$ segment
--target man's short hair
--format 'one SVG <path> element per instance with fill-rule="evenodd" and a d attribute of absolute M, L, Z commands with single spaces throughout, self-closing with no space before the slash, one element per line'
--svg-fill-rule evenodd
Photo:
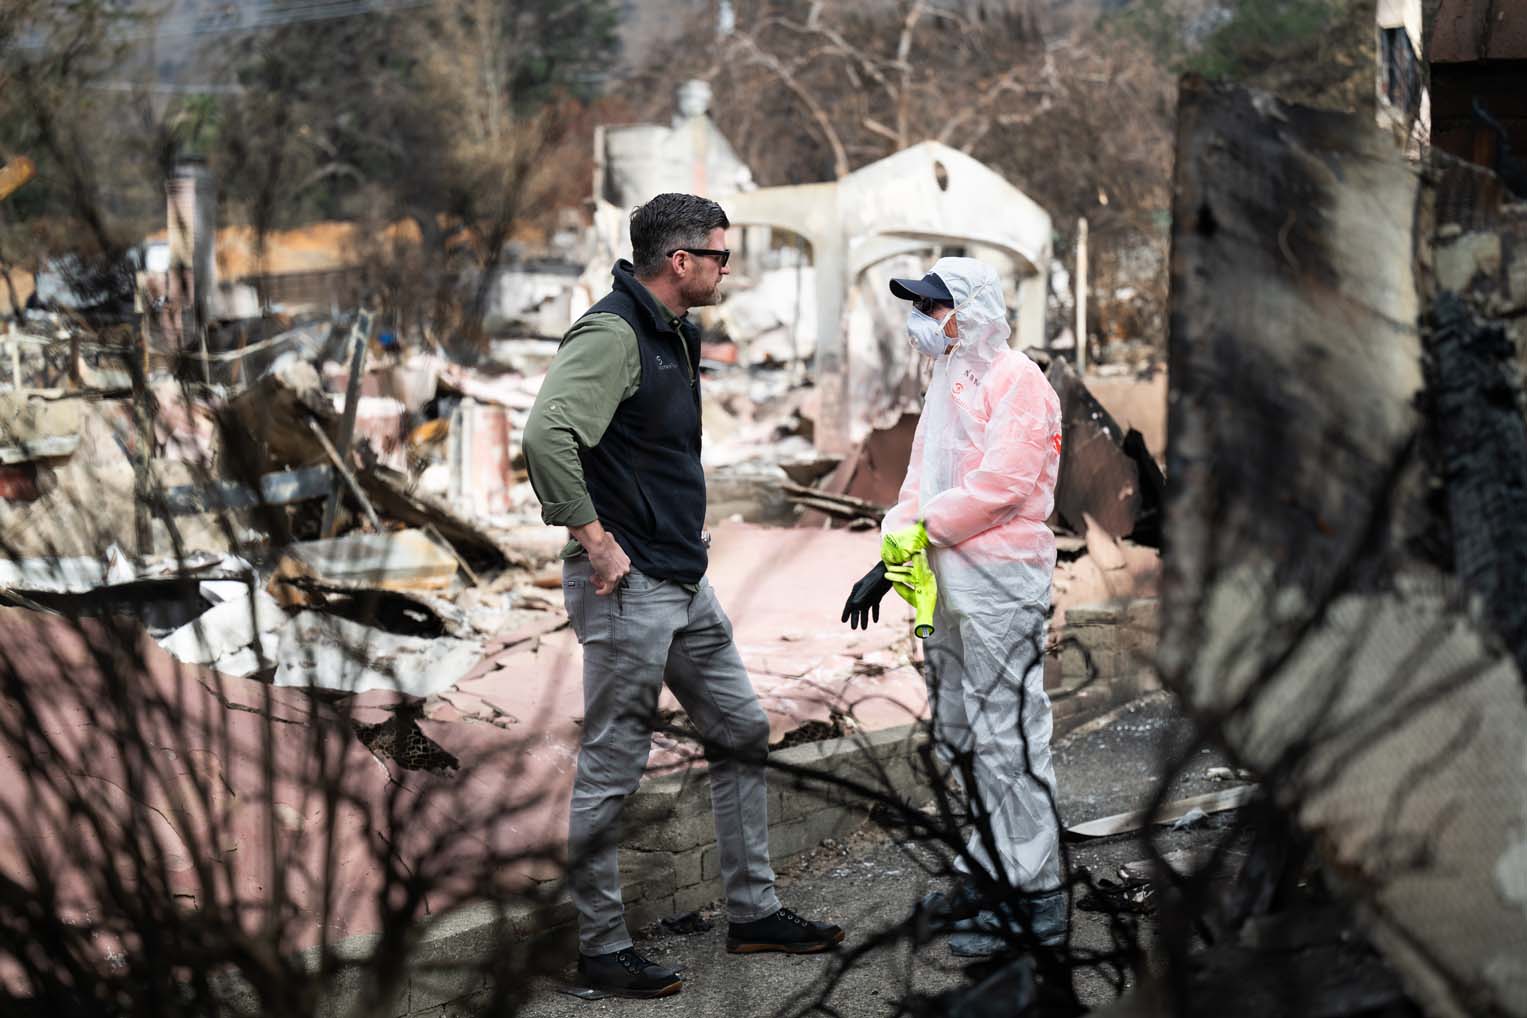
<path fill-rule="evenodd" d="M 709 233 L 717 228 L 727 229 L 731 224 L 720 204 L 702 197 L 679 193 L 661 193 L 632 211 L 630 225 L 634 270 L 638 278 L 652 278 L 660 273 L 668 252 L 684 247 L 706 247 Z"/>

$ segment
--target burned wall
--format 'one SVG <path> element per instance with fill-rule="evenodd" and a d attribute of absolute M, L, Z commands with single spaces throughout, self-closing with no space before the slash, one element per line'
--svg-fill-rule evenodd
<path fill-rule="evenodd" d="M 1468 585 L 1411 548 L 1414 526 L 1448 527 L 1427 505 L 1429 459 L 1423 332 L 1432 210 L 1449 205 L 1366 116 L 1324 113 L 1283 104 L 1263 94 L 1187 81 L 1182 90 L 1174 213 L 1170 353 L 1169 491 L 1160 660 L 1164 682 L 1241 763 L 1258 770 L 1277 805 L 1314 846 L 1334 887 L 1352 906 L 1413 997 L 1432 1015 L 1527 1015 L 1527 705 L 1516 663 Z"/>
<path fill-rule="evenodd" d="M 1427 377 L 1428 445 L 1437 485 L 1446 492 L 1446 529 L 1453 571 L 1481 601 L 1491 625 L 1510 647 L 1520 669 L 1527 675 L 1527 388 L 1522 384 L 1527 363 L 1527 203 L 1513 202 L 1498 176 L 1439 155 L 1426 192 L 1437 197 L 1423 204 L 1420 227 L 1427 239 L 1421 282 L 1429 308 L 1423 331 Z"/>

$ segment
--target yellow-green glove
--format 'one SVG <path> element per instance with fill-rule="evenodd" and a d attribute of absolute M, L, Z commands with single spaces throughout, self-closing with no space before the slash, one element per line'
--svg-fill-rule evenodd
<path fill-rule="evenodd" d="M 933 619 L 937 601 L 937 583 L 924 551 L 919 551 L 900 565 L 888 566 L 885 573 L 886 579 L 891 581 L 896 592 L 914 607 L 915 619 L 914 631 L 917 637 L 925 639 L 934 632 Z"/>
<path fill-rule="evenodd" d="M 911 526 L 884 535 L 882 543 L 882 561 L 888 566 L 902 565 L 915 555 L 925 550 L 929 544 L 928 536 L 923 522 L 919 521 Z"/>

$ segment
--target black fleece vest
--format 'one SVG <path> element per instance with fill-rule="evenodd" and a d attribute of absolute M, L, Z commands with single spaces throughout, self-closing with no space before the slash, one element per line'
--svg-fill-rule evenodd
<path fill-rule="evenodd" d="M 631 263 L 622 259 L 613 267 L 614 290 L 585 313 L 615 313 L 634 330 L 639 350 L 641 377 L 637 391 L 620 404 L 598 445 L 580 452 L 586 483 L 601 524 L 612 533 L 638 571 L 654 577 L 693 585 L 706 573 L 709 558 L 703 540 L 706 509 L 706 486 L 701 460 L 701 414 L 698 328 L 681 319 L 676 330 L 662 308 L 633 275 Z"/>

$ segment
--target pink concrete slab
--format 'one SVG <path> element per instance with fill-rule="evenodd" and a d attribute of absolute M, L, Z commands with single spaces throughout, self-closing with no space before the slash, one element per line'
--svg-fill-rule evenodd
<path fill-rule="evenodd" d="M 901 599 L 889 595 L 882 604 L 881 621 L 867 632 L 851 630 L 840 621 L 845 601 L 853 584 L 879 560 L 879 534 L 841 530 L 802 531 L 741 524 L 724 524 L 714 528 L 708 577 L 733 622 L 739 644 L 770 643 L 780 640 L 838 641 L 839 654 L 870 650 L 892 643 L 906 630 L 902 622 L 912 617 Z"/>
<path fill-rule="evenodd" d="M 647 775 L 658 775 L 682 772 L 694 767 L 704 768 L 703 747 L 692 740 L 675 737 L 665 732 L 654 733 L 647 768 Z"/>
<path fill-rule="evenodd" d="M 859 730 L 870 731 L 907 724 L 925 715 L 927 707 L 925 684 L 920 672 L 909 665 L 892 670 L 855 668 L 848 670 L 833 668 L 807 674 L 795 679 L 776 679 L 760 684 L 760 699 L 771 721 L 771 740 L 777 741 L 792 729 L 812 720 L 827 721 L 835 714 L 851 719 Z"/>
<path fill-rule="evenodd" d="M 276 909 L 282 916 L 281 951 L 378 929 L 387 874 L 424 873 L 442 880 L 428 906 L 441 909 L 494 879 L 497 857 L 482 848 L 503 840 L 495 833 L 521 812 L 527 789 L 541 794 L 520 760 L 537 760 L 510 743 L 460 746 L 464 769 L 449 779 L 427 780 L 385 765 L 363 747 L 339 712 L 316 703 L 301 721 L 244 708 L 211 693 L 218 682 L 235 689 L 240 681 L 181 666 L 143 635 L 11 609 L 0 612 L 0 664 L 7 680 L 7 708 L 0 720 L 0 872 L 26 886 L 38 886 L 39 873 L 57 890 L 56 906 L 117 925 L 136 916 L 144 896 L 173 895 L 177 905 L 257 924 Z M 560 825 L 539 820 L 513 844 L 522 856 L 560 852 Z M 551 737 L 552 756 L 567 754 L 571 731 Z M 561 787 L 542 794 L 552 815 L 566 798 Z M 441 725 L 463 733 L 499 731 L 493 725 Z"/>
<path fill-rule="evenodd" d="M 230 709 L 267 714 L 283 722 L 306 723 L 321 709 L 316 701 L 302 689 L 279 687 L 253 679 L 229 676 L 213 671 L 182 666 L 184 672 Z"/>
<path fill-rule="evenodd" d="M 401 705 L 418 702 L 418 698 L 396 690 L 370 690 L 344 698 L 342 702 L 352 717 L 355 711 L 364 710 L 380 710 L 389 712 Z"/>
<path fill-rule="evenodd" d="M 481 698 L 452 687 L 430 698 L 426 703 L 423 715 L 435 721 L 478 720 L 506 727 L 518 721 Z"/>
<path fill-rule="evenodd" d="M 568 620 L 565 614 L 560 611 L 554 612 L 538 612 L 531 618 L 516 625 L 511 629 L 494 634 L 489 640 L 487 648 L 488 657 L 494 655 L 568 626 Z"/>
<path fill-rule="evenodd" d="M 571 630 L 558 630 L 517 645 L 487 658 L 453 688 L 457 691 L 486 702 L 506 715 L 544 730 L 571 730 L 572 721 L 583 715 L 581 664 L 581 651 Z"/>
<path fill-rule="evenodd" d="M 449 701 L 435 696 L 426 701 L 424 709 L 424 716 L 434 721 L 453 722 L 472 720 L 477 720 L 459 709 Z"/>
<path fill-rule="evenodd" d="M 554 839 L 559 850 L 565 837 L 568 804 L 576 763 L 583 711 L 580 647 L 570 630 L 559 629 L 521 641 L 489 658 L 443 697 L 480 719 L 486 713 L 503 720 L 501 724 L 419 722 L 422 730 L 456 757 L 472 763 L 473 773 L 465 784 L 476 801 L 516 804 L 509 814 L 495 819 L 486 843 L 501 857 L 525 860 L 515 873 L 541 881 L 557 875 L 541 849 L 544 839 Z"/>
<path fill-rule="evenodd" d="M 795 641 L 777 641 L 766 643 L 739 643 L 739 650 L 751 673 L 793 678 L 821 668 L 833 660 L 855 660 L 862 654 L 886 650 L 898 635 L 889 631 L 879 635 L 883 643 L 872 638 L 848 641 L 830 636 L 825 636 Z"/>
<path fill-rule="evenodd" d="M 59 907 L 100 916 L 124 906 L 103 876 L 127 856 L 113 846 L 127 838 L 154 864 L 156 887 L 199 910 L 233 907 L 256 922 L 280 902 L 289 917 L 283 950 L 377 929 L 388 873 L 418 872 L 440 881 L 427 905 L 432 911 L 491 886 L 524 886 L 556 877 L 583 714 L 580 647 L 559 616 L 516 634 L 436 702 L 419 729 L 460 761 L 460 770 L 444 775 L 405 770 L 366 751 L 345 721 L 350 709 L 381 718 L 397 698 L 362 697 L 333 709 L 303 695 L 180 665 L 147 639 L 107 640 L 106 629 L 13 610 L 0 613 L 0 645 L 16 678 L 0 785 L 0 871 L 26 884 L 39 866 L 60 889 Z M 874 535 L 729 526 L 717 530 L 711 576 L 780 733 L 804 720 L 847 712 L 861 729 L 897 724 L 917 710 L 922 681 L 905 664 L 906 608 L 888 598 L 880 626 L 856 634 L 839 622 L 843 598 L 877 553 Z M 648 765 L 659 770 L 692 765 L 693 745 L 659 734 Z M 91 803 L 98 822 L 83 826 L 69 799 Z M 22 731 L 49 743 L 42 758 L 28 757 Z M 122 747 L 141 746 L 136 764 L 122 755 Z"/>
<path fill-rule="evenodd" d="M 904 675 L 889 683 L 876 675 L 905 663 L 911 617 L 910 608 L 896 598 L 885 599 L 880 622 L 867 630 L 851 630 L 841 622 L 842 603 L 851 587 L 878 554 L 878 537 L 871 533 L 789 530 L 730 524 L 718 527 L 713 534 L 709 579 L 733 624 L 740 651 L 771 720 L 774 739 L 810 720 L 826 720 L 831 712 L 858 710 L 861 704 L 877 703 L 860 724 L 904 724 L 908 713 L 926 709 L 921 681 L 909 683 Z M 445 695 L 465 713 L 480 717 L 479 703 L 521 723 L 532 723 L 549 738 L 564 736 L 569 740 L 559 754 L 540 747 L 543 764 L 565 778 L 575 758 L 579 731 L 574 721 L 582 717 L 581 651 L 571 630 L 551 628 L 562 620 L 547 619 L 545 626 L 531 626 L 505 641 L 506 649 L 490 656 Z M 657 738 L 648 768 L 661 769 L 689 761 L 689 751 Z M 860 676 L 857 658 L 867 653 L 877 662 Z M 675 699 L 665 690 L 659 709 L 678 709 Z"/>
<path fill-rule="evenodd" d="M 910 661 L 910 655 L 889 648 L 884 650 L 873 651 L 862 656 L 859 660 L 863 669 L 867 671 L 877 670 L 884 671 L 903 666 Z"/>
<path fill-rule="evenodd" d="M 411 772 L 399 775 L 399 783 L 419 797 L 419 808 L 432 817 L 438 829 L 456 831 L 471 844 L 451 846 L 446 858 L 456 858 L 463 872 L 481 871 L 481 858 L 491 858 L 494 870 L 507 867 L 531 882 L 560 878 L 574 760 L 566 732 L 552 737 L 527 725 L 508 729 L 485 723 L 449 723 L 424 720 L 419 723 L 422 733 L 458 758 L 463 768 L 449 776 Z"/>
<path fill-rule="evenodd" d="M 909 665 L 872 676 L 862 676 L 851 691 L 852 715 L 864 731 L 879 731 L 915 722 L 927 718 L 928 709 L 926 681 L 920 669 Z"/>

